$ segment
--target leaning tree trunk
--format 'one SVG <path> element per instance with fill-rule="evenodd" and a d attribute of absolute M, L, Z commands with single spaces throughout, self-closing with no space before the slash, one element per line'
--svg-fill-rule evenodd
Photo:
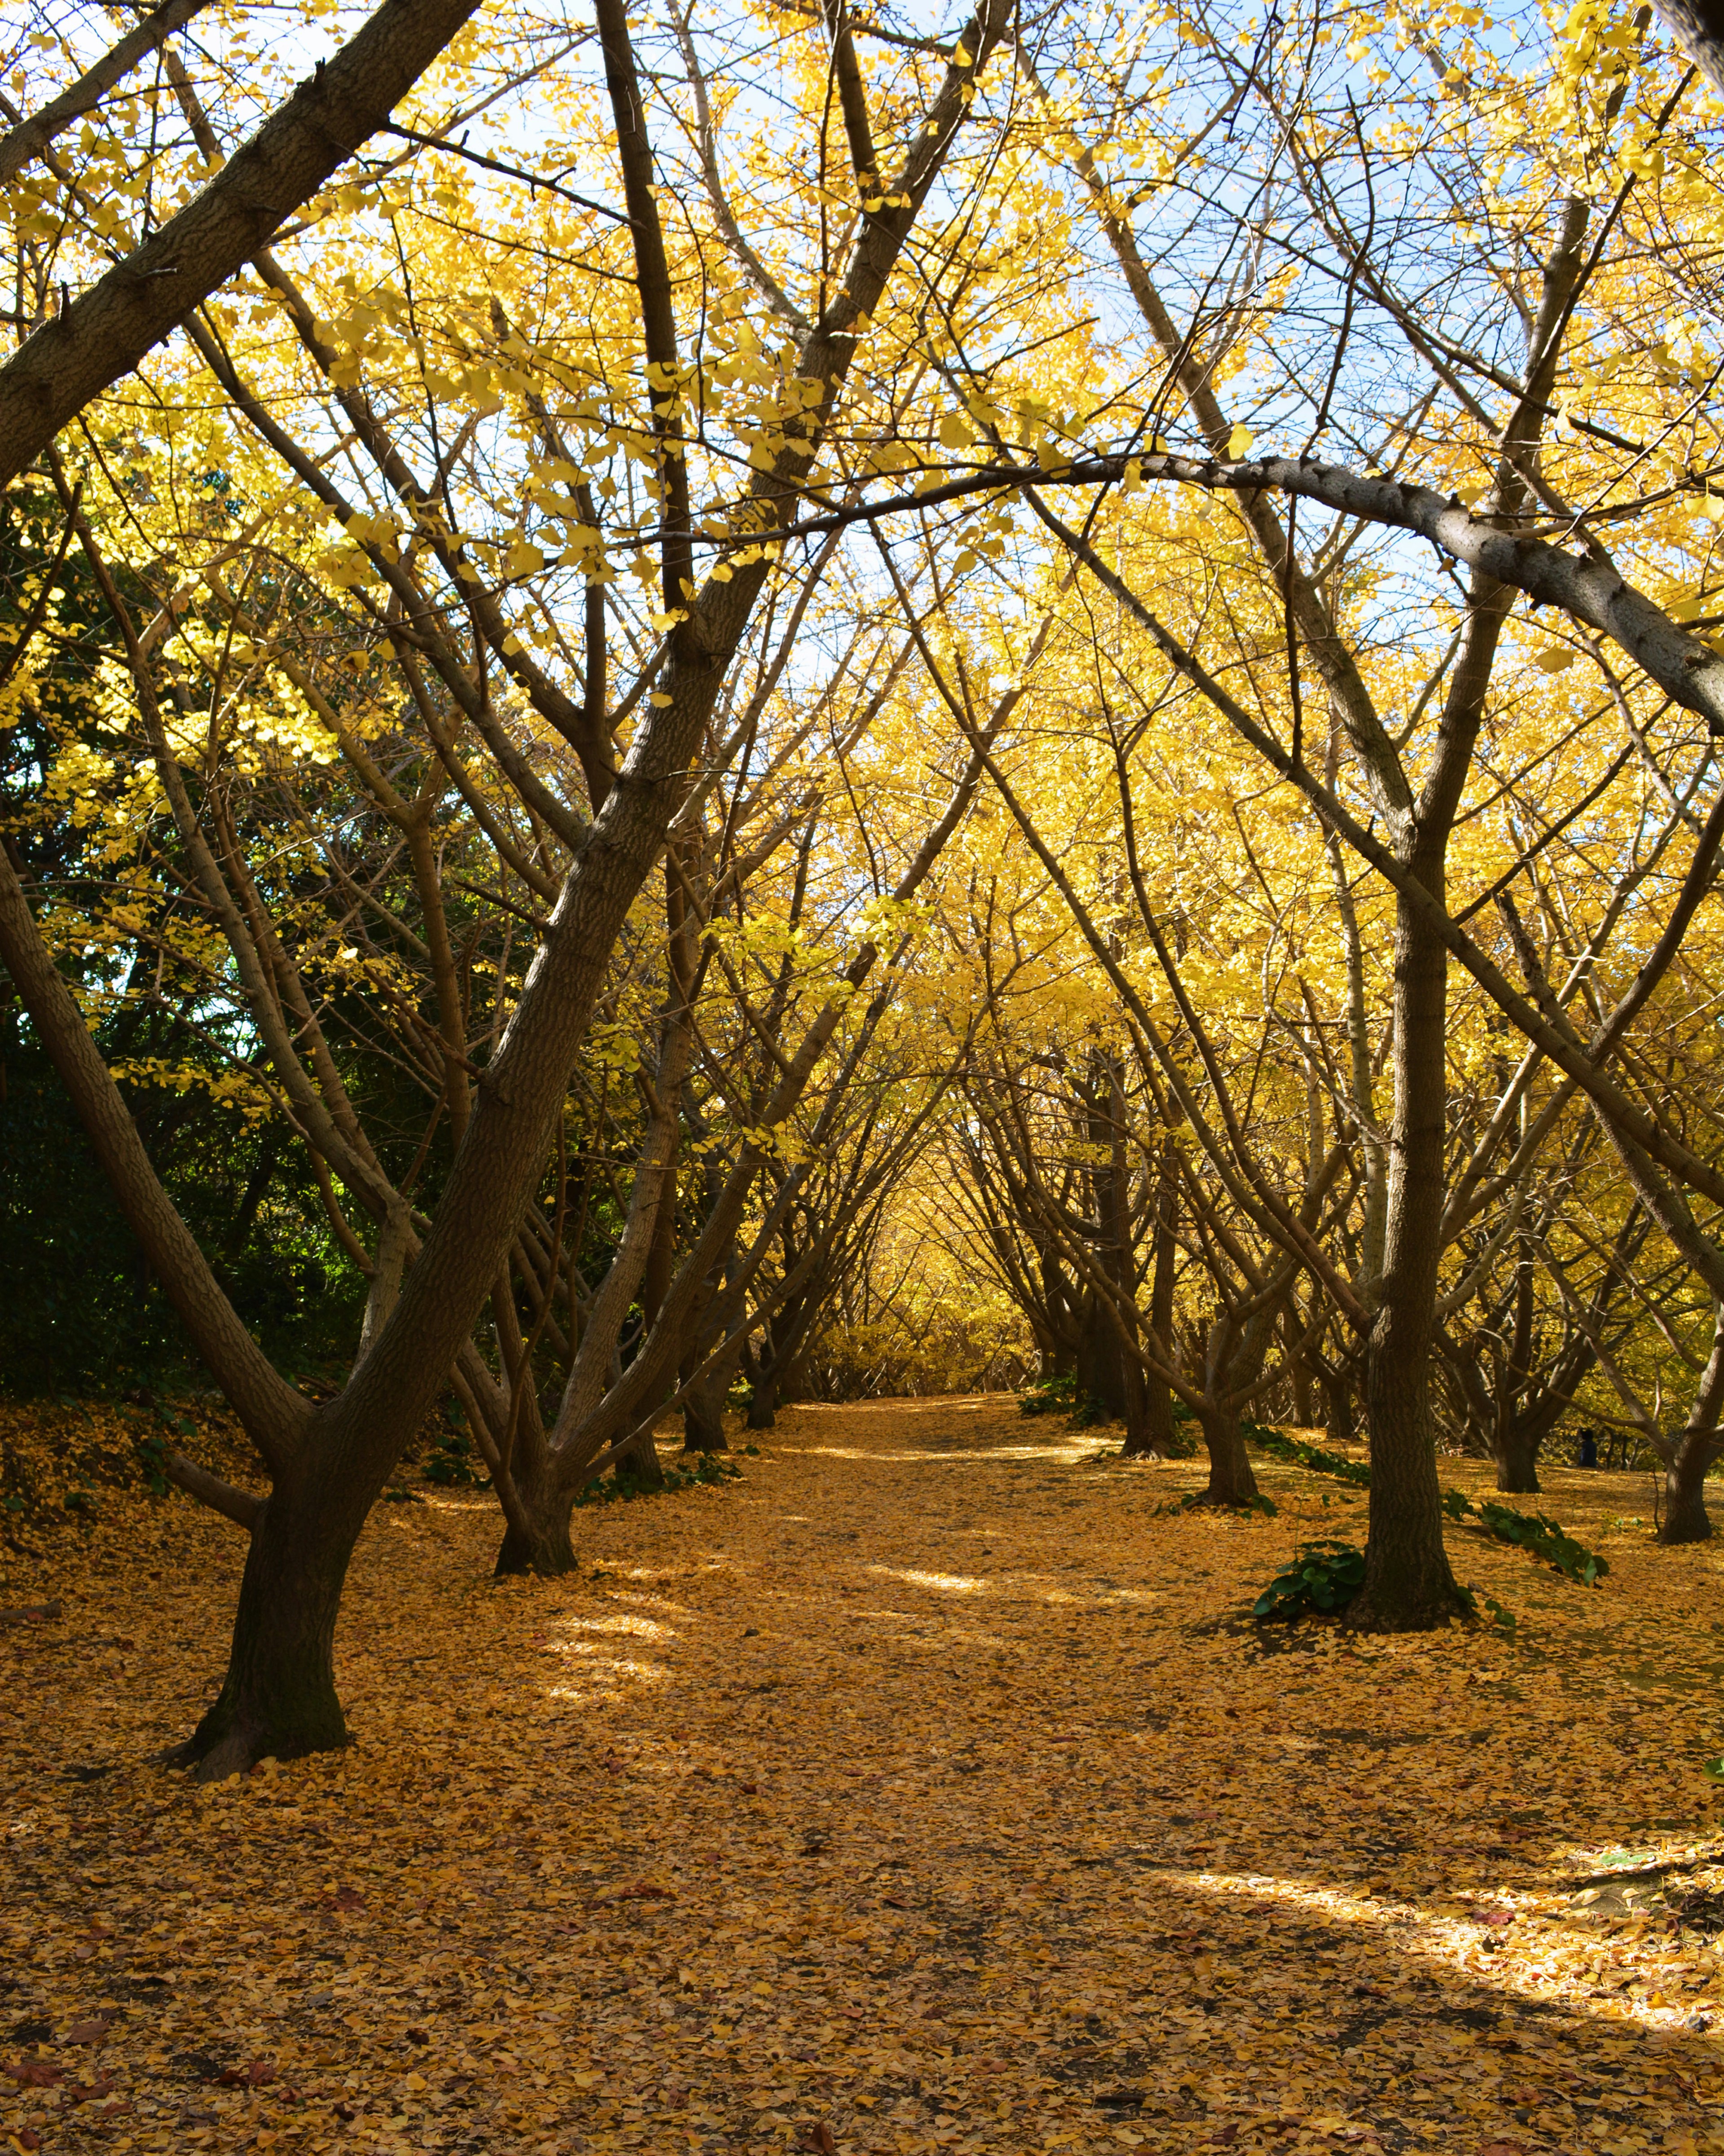
<path fill-rule="evenodd" d="M 625 1474 L 646 1488 L 654 1489 L 662 1486 L 666 1478 L 659 1456 L 653 1429 L 650 1425 L 639 1433 L 619 1453 L 614 1471 L 620 1476 Z"/>
<path fill-rule="evenodd" d="M 1394 1097 L 1384 1256 L 1378 1304 L 1365 1346 L 1365 1389 L 1372 1471 L 1365 1579 L 1347 1614 L 1355 1629 L 1387 1632 L 1431 1630 L 1470 1612 L 1447 1558 L 1430 1395 L 1431 1359 L 1444 1191 L 1447 952 L 1403 899 L 1398 906 L 1394 947 Z M 1444 889 L 1441 850 L 1414 849 L 1408 865 L 1434 895 Z"/>

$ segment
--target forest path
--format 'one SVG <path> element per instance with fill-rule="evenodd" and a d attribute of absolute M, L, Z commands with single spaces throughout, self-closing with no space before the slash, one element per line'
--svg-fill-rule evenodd
<path fill-rule="evenodd" d="M 1519 1630 L 1356 1642 L 1326 1627 L 1265 1635 L 1243 1613 L 1299 1535 L 1362 1531 L 1362 1507 L 1344 1486 L 1268 1467 L 1280 1517 L 1244 1522 L 1155 1510 L 1201 1481 L 1195 1465 L 1118 1463 L 1110 1440 L 990 1399 L 792 1409 L 736 1484 L 577 1514 L 577 1578 L 491 1584 L 497 1516 L 477 1493 L 379 1507 L 357 1560 L 339 1645 L 355 1747 L 206 1791 L 141 1760 L 187 1729 L 218 1674 L 241 1551 L 235 1532 L 186 1505 L 110 1507 L 85 1545 L 6 1568 L 5 1605 L 60 1596 L 59 1620 L 0 1630 L 15 1746 L 6 1771 L 4 2138 L 25 2149 L 762 2152 L 1419 2150 L 1438 2156 L 1724 2148 L 1724 1969 L 1704 1928 L 1675 1938 L 1655 1897 L 1710 1893 L 1710 1791 L 1697 1768 L 1724 1732 L 1691 1676 L 1716 1655 L 1718 1549 L 1658 1553 L 1609 1517 L 1644 1491 L 1620 1477 L 1561 1476 L 1544 1505 L 1612 1558 L 1610 1578 L 1589 1594 L 1500 1546 L 1456 1532 L 1457 1569 L 1517 1613 Z M 1479 1471 L 1445 1461 L 1444 1480 L 1482 1493 Z"/>

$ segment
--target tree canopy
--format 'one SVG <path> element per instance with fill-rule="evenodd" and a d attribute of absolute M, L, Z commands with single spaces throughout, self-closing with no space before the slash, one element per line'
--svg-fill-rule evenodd
<path fill-rule="evenodd" d="M 1 151 L 16 342 L 0 369 L 7 1136 L 18 1381 L 121 1383 L 182 1359 L 220 1389 L 258 1455 L 245 1477 L 174 1450 L 164 1471 L 250 1537 L 228 1679 L 187 1750 L 210 1774 L 342 1740 L 330 1648 L 353 1539 L 407 1450 L 440 1418 L 496 1494 L 501 1571 L 566 1570 L 576 1501 L 609 1471 L 655 1476 L 654 1423 L 680 1409 L 691 1451 L 720 1451 L 736 1388 L 760 1428 L 789 1397 L 1038 1382 L 1152 1453 L 1202 1442 L 1216 1507 L 1259 1502 L 1250 1434 L 1272 1419 L 1369 1442 L 1369 1527 L 1351 1622 L 1393 1632 L 1470 1615 L 1445 1553 L 1439 1446 L 1492 1458 L 1505 1491 L 1536 1491 L 1540 1448 L 1612 1442 L 1659 1461 L 1663 1538 L 1701 1539 L 1724 1402 L 1724 1188 L 1714 1014 L 1723 701 L 1718 44 L 1704 10 L 1049 8 L 936 19 L 844 3 L 567 11 L 533 0 L 269 8 L 174 1 L 139 20 L 49 7 L 16 30 Z"/>

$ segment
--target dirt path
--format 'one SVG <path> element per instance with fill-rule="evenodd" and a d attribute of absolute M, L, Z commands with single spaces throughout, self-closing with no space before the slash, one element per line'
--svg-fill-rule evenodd
<path fill-rule="evenodd" d="M 1437 2156 L 1724 2148 L 1724 1968 L 1704 1929 L 1673 1938 L 1660 1889 L 1706 1921 L 1712 1795 L 1697 1766 L 1724 1743 L 1711 1684 L 1720 1554 L 1650 1552 L 1611 1510 L 1644 1510 L 1642 1484 L 1573 1475 L 1543 1502 L 1614 1568 L 1592 1594 L 1500 1547 L 1457 1533 L 1457 1568 L 1519 1615 L 1519 1632 L 1355 1645 L 1331 1631 L 1265 1642 L 1241 1613 L 1299 1532 L 1363 1529 L 1338 1486 L 1270 1469 L 1282 1516 L 1252 1524 L 1153 1515 L 1196 1471 L 1098 1460 L 1098 1435 L 1022 1419 L 1003 1402 L 941 1401 L 790 1413 L 740 1484 L 579 1514 L 580 1578 L 492 1587 L 495 1513 L 476 1496 L 381 1507 L 357 1563 L 340 1648 L 356 1747 L 206 1792 L 138 1761 L 187 1729 L 217 1674 L 240 1549 L 234 1532 L 174 1504 L 111 1508 L 81 1556 L 8 1567 L 4 1605 L 61 1597 L 59 1619 L 6 1627 L 4 2096 L 0 2128 L 21 2148 L 742 2152 L 1424 2150 Z"/>

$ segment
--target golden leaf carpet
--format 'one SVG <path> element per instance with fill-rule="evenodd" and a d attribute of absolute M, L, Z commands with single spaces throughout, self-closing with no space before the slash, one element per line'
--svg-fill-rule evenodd
<path fill-rule="evenodd" d="M 1006 1399 L 791 1409 L 736 1483 L 577 1512 L 578 1577 L 493 1584 L 496 1512 L 476 1491 L 378 1507 L 357 1558 L 337 1647 L 352 1748 L 207 1789 L 148 1761 L 189 1729 L 219 1678 L 242 1538 L 180 1497 L 105 1496 L 87 1525 L 23 1540 L 1 1568 L 4 1850 L 0 2143 L 18 2149 L 762 2153 L 1414 2151 L 1460 2156 L 1724 2149 L 1724 1840 L 1704 1762 L 1724 1748 L 1718 1546 L 1653 1548 L 1648 1478 L 1557 1471 L 1537 1500 L 1613 1567 L 1590 1592 L 1470 1530 L 1450 1531 L 1457 1573 L 1515 1614 L 1517 1627 L 1357 1640 L 1333 1625 L 1254 1626 L 1249 1604 L 1302 1536 L 1363 1534 L 1362 1500 L 1301 1470 L 1263 1466 L 1276 1519 L 1157 1515 L 1202 1479 L 1198 1463 L 1122 1463 L 1101 1433 L 1023 1419 Z M 1481 1467 L 1447 1461 L 1444 1481 L 1483 1495 Z"/>

